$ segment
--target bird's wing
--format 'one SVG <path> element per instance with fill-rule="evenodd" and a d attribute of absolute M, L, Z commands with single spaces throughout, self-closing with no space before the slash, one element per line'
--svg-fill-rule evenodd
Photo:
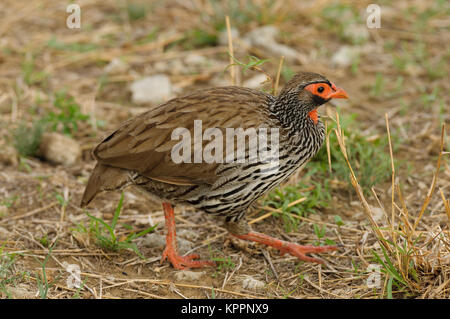
<path fill-rule="evenodd" d="M 172 140 L 172 132 L 178 128 L 185 128 L 190 131 L 191 143 L 191 150 L 195 150 L 194 145 L 194 120 L 201 120 L 203 132 L 208 128 L 219 128 L 223 133 L 224 140 L 226 128 L 254 128 L 267 126 L 267 121 L 270 116 L 266 106 L 273 101 L 273 96 L 262 92 L 244 88 L 234 87 L 223 87 L 200 91 L 184 97 L 176 98 L 154 108 L 123 123 L 120 128 L 103 140 L 94 150 L 93 154 L 100 163 L 115 167 L 132 170 L 137 172 L 144 176 L 167 183 L 183 185 L 204 184 L 212 184 L 220 177 L 215 173 L 220 163 L 193 163 L 194 156 L 191 156 L 191 163 L 174 163 L 171 156 L 172 149 L 180 140 Z M 203 140 L 202 148 L 209 143 L 209 140 Z"/>

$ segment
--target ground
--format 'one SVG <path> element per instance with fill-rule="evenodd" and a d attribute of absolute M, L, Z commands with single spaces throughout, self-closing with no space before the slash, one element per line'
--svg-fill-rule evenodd
<path fill-rule="evenodd" d="M 448 298 L 450 294 L 450 174 L 448 157 L 449 81 L 450 4 L 446 1 L 377 1 L 381 11 L 380 28 L 369 28 L 370 1 L 231 1 L 227 4 L 217 1 L 22 1 L 4 0 L 0 6 L 0 296 L 6 298 Z M 166 74 L 173 86 L 163 100 L 199 89 L 233 83 L 244 85 L 247 80 L 265 72 L 282 87 L 291 76 L 302 69 L 324 74 L 352 97 L 320 108 L 320 113 L 327 124 L 329 140 L 317 157 L 287 183 L 260 200 L 257 208 L 246 217 L 256 231 L 303 244 L 339 244 L 339 251 L 321 255 L 325 264 L 304 263 L 271 249 L 231 238 L 224 229 L 222 220 L 184 206 L 175 208 L 181 252 L 194 251 L 204 259 L 216 259 L 217 266 L 185 272 L 174 269 L 168 262 L 159 263 L 163 249 L 164 220 L 161 206 L 133 188 L 125 189 L 122 203 L 120 192 L 101 193 L 85 210 L 78 206 L 94 162 L 90 151 L 99 141 L 126 119 L 159 103 L 139 103 L 132 95 L 129 85 L 147 75 Z M 51 132 L 62 139 L 56 151 L 63 164 L 42 153 L 43 134 Z M 269 24 L 279 31 L 275 41 L 250 41 L 246 35 Z M 74 11 L 65 12 L 71 2 L 81 7 L 81 29 L 67 27 L 66 20 Z M 232 52 L 227 34 L 226 15 L 234 32 Z M 259 88 L 272 91 L 270 81 Z M 265 39 L 266 33 L 257 33 L 257 39 Z M 349 164 L 355 172 L 351 178 Z"/>

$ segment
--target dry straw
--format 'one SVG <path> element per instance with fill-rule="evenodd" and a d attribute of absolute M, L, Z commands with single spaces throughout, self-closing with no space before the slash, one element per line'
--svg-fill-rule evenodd
<path fill-rule="evenodd" d="M 396 182 L 393 150 L 391 140 L 388 114 L 385 115 L 386 127 L 388 137 L 391 165 L 392 178 L 391 181 L 391 215 L 389 216 L 380 201 L 374 189 L 372 188 L 373 194 L 384 214 L 388 223 L 388 229 L 389 241 L 386 237 L 374 219 L 372 210 L 366 199 L 350 163 L 348 158 L 344 132 L 339 123 L 339 116 L 336 112 L 336 117 L 337 129 L 334 130 L 337 137 L 340 149 L 346 161 L 350 171 L 350 176 L 351 182 L 358 196 L 371 227 L 381 245 L 389 254 L 384 257 L 390 259 L 389 255 L 394 257 L 396 261 L 395 266 L 391 261 L 386 260 L 385 265 L 388 265 L 394 273 L 386 277 L 386 285 L 389 281 L 392 285 L 392 278 L 397 274 L 396 279 L 403 282 L 408 287 L 410 291 L 417 292 L 421 290 L 420 279 L 417 275 L 421 270 L 430 269 L 429 261 L 426 260 L 425 255 L 431 255 L 431 252 L 423 253 L 423 248 L 430 244 L 436 248 L 436 245 L 440 247 L 439 240 L 442 231 L 439 232 L 419 247 L 418 243 L 423 233 L 416 230 L 419 223 L 430 201 L 435 189 L 440 168 L 444 145 L 444 137 L 445 125 L 442 126 L 440 144 L 440 150 L 438 158 L 436 170 L 433 177 L 432 183 L 414 225 L 411 225 L 409 212 L 401 190 L 400 184 Z M 450 221 L 450 214 L 449 203 L 441 189 L 440 191 L 441 195 L 447 215 Z M 399 222 L 396 221 L 396 212 L 399 211 Z M 395 194 L 396 194 L 401 205 L 397 205 Z M 392 290 L 392 286 L 388 290 Z"/>

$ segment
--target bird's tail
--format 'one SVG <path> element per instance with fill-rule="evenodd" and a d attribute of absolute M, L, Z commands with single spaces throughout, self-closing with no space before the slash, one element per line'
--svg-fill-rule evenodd
<path fill-rule="evenodd" d="M 119 189 L 127 185 L 130 180 L 128 171 L 120 168 L 113 167 L 99 163 L 97 163 L 89 179 L 82 198 L 80 205 L 82 208 L 88 205 L 95 197 L 99 192 L 106 190 L 112 190 Z"/>

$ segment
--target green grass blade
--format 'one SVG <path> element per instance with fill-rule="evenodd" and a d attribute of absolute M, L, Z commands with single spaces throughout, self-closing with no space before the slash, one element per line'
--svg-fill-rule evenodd
<path fill-rule="evenodd" d="M 111 228 L 114 229 L 115 229 L 120 213 L 122 209 L 124 196 L 124 192 L 122 192 L 121 195 L 119 202 L 117 207 L 111 224 Z"/>

